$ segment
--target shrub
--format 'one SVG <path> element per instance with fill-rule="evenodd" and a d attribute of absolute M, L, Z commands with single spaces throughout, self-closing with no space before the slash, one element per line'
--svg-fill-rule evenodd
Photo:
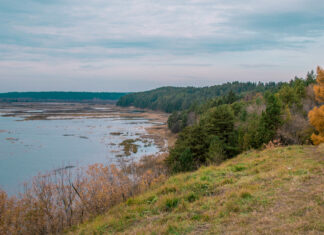
<path fill-rule="evenodd" d="M 323 105 L 319 107 L 316 107 L 312 110 L 308 114 L 310 122 L 315 128 L 317 132 L 312 134 L 311 138 L 314 144 L 318 145 L 319 144 L 324 143 L 324 105 Z M 314 86 L 314 90 L 316 98 L 319 102 L 324 102 L 324 70 L 319 67 L 318 66 L 317 84 L 318 85 Z"/>
<path fill-rule="evenodd" d="M 40 175 L 34 178 L 31 185 L 26 185 L 25 190 L 18 198 L 14 197 L 8 197 L 5 192 L 0 190 L 0 234 L 59 234 L 63 233 L 64 229 L 83 222 L 86 220 L 105 212 L 113 206 L 143 191 L 150 186 L 153 182 L 165 179 L 166 169 L 162 166 L 164 155 L 157 157 L 145 157 L 140 163 L 133 163 L 120 169 L 113 165 L 108 166 L 101 164 L 94 164 L 85 169 L 73 170 L 69 168 L 63 168 L 44 175 Z M 157 199 L 157 197 L 148 198 L 148 203 L 154 203 Z M 126 203 L 130 205 L 136 203 L 133 199 L 129 199 Z M 98 232 L 104 232 L 107 227 L 98 227 Z M 175 202 L 169 204 L 170 208 L 175 206 Z"/>

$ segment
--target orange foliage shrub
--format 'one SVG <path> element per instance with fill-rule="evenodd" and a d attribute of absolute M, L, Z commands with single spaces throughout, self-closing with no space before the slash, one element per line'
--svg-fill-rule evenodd
<path fill-rule="evenodd" d="M 319 107 L 315 107 L 314 109 L 310 111 L 308 115 L 310 122 L 315 128 L 318 132 L 318 134 L 313 133 L 311 137 L 312 140 L 315 145 L 317 145 L 321 143 L 324 143 L 324 105 L 323 105 Z M 317 78 L 317 85 L 314 86 L 314 90 L 316 99 L 320 102 L 324 102 L 324 70 L 319 67 L 318 66 L 317 73 L 318 73 Z"/>
<path fill-rule="evenodd" d="M 274 139 L 276 140 L 271 141 L 270 140 L 268 144 L 264 144 L 264 148 L 267 149 L 272 149 L 282 146 L 282 145 L 279 139 Z"/>
<path fill-rule="evenodd" d="M 85 169 L 76 169 L 64 168 L 57 170 L 45 175 L 39 175 L 35 177 L 30 185 L 25 184 L 25 191 L 17 197 L 8 197 L 6 193 L 0 190 L 0 234 L 56 234 L 61 233 L 64 229 L 107 211 L 111 207 L 148 188 L 153 183 L 161 180 L 165 178 L 167 173 L 164 164 L 165 155 L 151 156 L 144 157 L 139 163 L 124 164 L 119 168 L 113 165 L 94 164 Z"/>

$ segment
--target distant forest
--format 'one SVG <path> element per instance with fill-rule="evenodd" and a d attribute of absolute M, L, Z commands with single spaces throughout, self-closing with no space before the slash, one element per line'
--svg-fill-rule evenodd
<path fill-rule="evenodd" d="M 193 87 L 164 87 L 144 92 L 131 93 L 121 97 L 117 103 L 120 106 L 134 106 L 140 108 L 148 108 L 154 110 L 158 110 L 170 113 L 176 111 L 185 110 L 201 104 L 212 98 L 219 97 L 230 94 L 233 94 L 242 96 L 247 93 L 253 93 L 278 90 L 283 83 L 278 83 L 272 82 L 268 83 L 236 82 L 230 82 L 220 85 L 216 85 L 208 87 L 197 88 Z"/>
<path fill-rule="evenodd" d="M 37 101 L 69 101 L 73 102 L 92 101 L 117 101 L 121 97 L 128 93 L 108 92 L 61 92 L 55 91 L 53 92 L 18 92 L 0 93 L 0 101 L 11 101 L 9 102 L 22 101 L 30 102 Z"/>
<path fill-rule="evenodd" d="M 217 164 L 249 149 L 259 149 L 267 145 L 287 145 L 317 143 L 324 139 L 320 133 L 322 127 L 321 114 L 317 107 L 323 100 L 315 97 L 317 93 L 321 94 L 321 86 L 313 84 L 324 81 L 324 71 L 318 69 L 320 76 L 317 80 L 314 71 L 308 72 L 305 78 L 296 77 L 288 82 L 274 83 L 233 82 L 215 86 L 199 88 L 189 87 L 185 88 L 169 87 L 164 87 L 150 91 L 128 94 L 120 98 L 117 105 L 152 109 L 172 113 L 168 119 L 168 126 L 171 131 L 179 134 L 175 144 L 170 150 L 166 162 L 170 171 L 174 173 L 195 170 L 201 166 L 213 163 Z M 314 124 L 310 124 L 308 117 L 309 111 L 314 120 Z M 319 126 L 317 132 L 313 126 Z M 310 112 L 313 108 L 315 111 Z"/>

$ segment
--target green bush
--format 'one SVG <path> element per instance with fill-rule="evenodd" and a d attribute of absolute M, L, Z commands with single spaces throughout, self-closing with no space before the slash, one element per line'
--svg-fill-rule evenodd
<path fill-rule="evenodd" d="M 170 151 L 169 157 L 167 159 L 167 164 L 172 172 L 190 171 L 196 169 L 200 166 L 214 162 L 218 163 L 229 157 L 231 157 L 238 153 L 236 136 L 234 129 L 234 114 L 230 105 L 222 105 L 210 109 L 201 119 L 199 124 L 186 128 L 180 133 L 175 145 Z"/>

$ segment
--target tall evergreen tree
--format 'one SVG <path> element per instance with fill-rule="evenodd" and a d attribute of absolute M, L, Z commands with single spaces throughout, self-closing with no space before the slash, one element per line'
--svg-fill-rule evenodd
<path fill-rule="evenodd" d="M 266 99 L 266 111 L 262 112 L 261 119 L 260 121 L 258 130 L 256 134 L 256 146 L 252 146 L 257 148 L 259 147 L 263 144 L 268 142 L 272 140 L 275 136 L 277 128 L 281 125 L 282 121 L 281 116 L 281 106 L 279 100 L 275 95 L 271 93 L 267 93 L 265 97 Z"/>
<path fill-rule="evenodd" d="M 208 157 L 207 155 L 209 146 L 206 135 L 202 128 L 198 125 L 193 125 L 195 126 L 186 127 L 179 135 L 175 145 L 171 150 L 166 162 L 168 166 L 171 170 L 173 172 L 188 171 L 197 169 L 201 165 L 205 164 Z"/>
<path fill-rule="evenodd" d="M 203 128 L 205 133 L 208 135 L 210 139 L 214 139 L 214 137 L 217 137 L 221 143 L 224 151 L 227 157 L 233 157 L 237 152 L 237 144 L 235 139 L 234 122 L 234 113 L 230 105 L 221 105 L 213 108 L 207 112 L 200 122 L 200 124 Z"/>

